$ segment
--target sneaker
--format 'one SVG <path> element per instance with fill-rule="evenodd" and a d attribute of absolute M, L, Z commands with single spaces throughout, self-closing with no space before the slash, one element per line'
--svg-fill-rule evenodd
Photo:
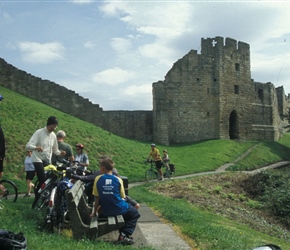
<path fill-rule="evenodd" d="M 22 197 L 31 197 L 31 195 L 27 193 Z"/>
<path fill-rule="evenodd" d="M 164 181 L 164 178 L 162 177 L 158 179 L 160 180 L 158 181 Z"/>
<path fill-rule="evenodd" d="M 7 197 L 9 195 L 9 191 L 6 189 L 5 191 L 4 189 L 3 196 L 3 197 Z"/>
<path fill-rule="evenodd" d="M 134 244 L 133 238 L 130 236 L 123 236 L 121 233 L 118 238 L 118 242 L 124 245 L 130 245 Z"/>

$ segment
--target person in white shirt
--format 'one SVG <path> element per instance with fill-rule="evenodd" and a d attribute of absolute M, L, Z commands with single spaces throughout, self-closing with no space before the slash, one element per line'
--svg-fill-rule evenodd
<path fill-rule="evenodd" d="M 37 130 L 32 136 L 29 141 L 26 145 L 26 149 L 32 151 L 32 159 L 35 169 L 36 173 L 39 183 L 35 190 L 36 194 L 41 185 L 45 182 L 45 178 L 44 167 L 50 164 L 51 160 L 52 152 L 56 155 L 64 155 L 67 153 L 64 151 L 59 151 L 58 146 L 56 135 L 53 131 L 57 128 L 58 122 L 56 116 L 50 116 L 47 121 L 46 127 Z"/>

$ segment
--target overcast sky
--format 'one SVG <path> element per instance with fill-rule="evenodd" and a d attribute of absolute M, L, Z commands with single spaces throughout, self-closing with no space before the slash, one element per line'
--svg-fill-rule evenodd
<path fill-rule="evenodd" d="M 201 38 L 213 38 L 217 36 L 228 37 L 250 44 L 252 79 L 259 82 L 271 82 L 277 87 L 283 85 L 287 96 L 290 90 L 290 1 L 144 1 L 110 1 L 78 0 L 20 0 L 0 0 L 0 57 L 10 64 L 35 76 L 52 81 L 78 93 L 82 96 L 99 105 L 105 110 L 152 110 L 152 83 L 163 79 L 176 61 L 184 56 L 192 49 L 200 51 Z"/>

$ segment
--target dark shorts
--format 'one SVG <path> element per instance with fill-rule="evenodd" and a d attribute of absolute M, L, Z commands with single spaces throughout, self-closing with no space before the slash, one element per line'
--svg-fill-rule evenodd
<path fill-rule="evenodd" d="M 0 159 L 0 172 L 3 172 L 3 159 Z"/>
<path fill-rule="evenodd" d="M 26 180 L 33 180 L 35 175 L 35 171 L 26 171 Z"/>
<path fill-rule="evenodd" d="M 160 169 L 162 167 L 163 163 L 160 159 L 159 161 L 155 161 L 155 162 L 157 169 Z"/>

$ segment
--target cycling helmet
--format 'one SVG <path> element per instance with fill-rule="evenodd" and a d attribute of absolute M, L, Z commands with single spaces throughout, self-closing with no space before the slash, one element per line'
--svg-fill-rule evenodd
<path fill-rule="evenodd" d="M 167 153 L 167 150 L 165 149 L 162 151 Z"/>
<path fill-rule="evenodd" d="M 9 249 L 18 250 L 27 250 L 27 241 L 23 234 L 21 232 L 17 234 L 14 233 L 6 230 L 0 229 L 0 249 L 4 249 L 9 250 Z"/>
<path fill-rule="evenodd" d="M 152 142 L 151 146 L 155 147 L 157 146 L 153 143 Z"/>
<path fill-rule="evenodd" d="M 0 93 L 0 100 L 1 102 L 4 98 Z"/>
<path fill-rule="evenodd" d="M 78 147 L 82 149 L 84 148 L 84 145 L 80 143 L 76 144 L 76 147 Z"/>
<path fill-rule="evenodd" d="M 64 194 L 66 190 L 71 189 L 73 185 L 70 181 L 64 180 L 62 181 L 60 181 L 57 185 L 57 189 L 59 193 L 60 191 L 60 193 Z"/>
<path fill-rule="evenodd" d="M 268 244 L 263 246 L 257 247 L 251 250 L 280 250 L 282 249 L 278 246 L 273 244 Z"/>

